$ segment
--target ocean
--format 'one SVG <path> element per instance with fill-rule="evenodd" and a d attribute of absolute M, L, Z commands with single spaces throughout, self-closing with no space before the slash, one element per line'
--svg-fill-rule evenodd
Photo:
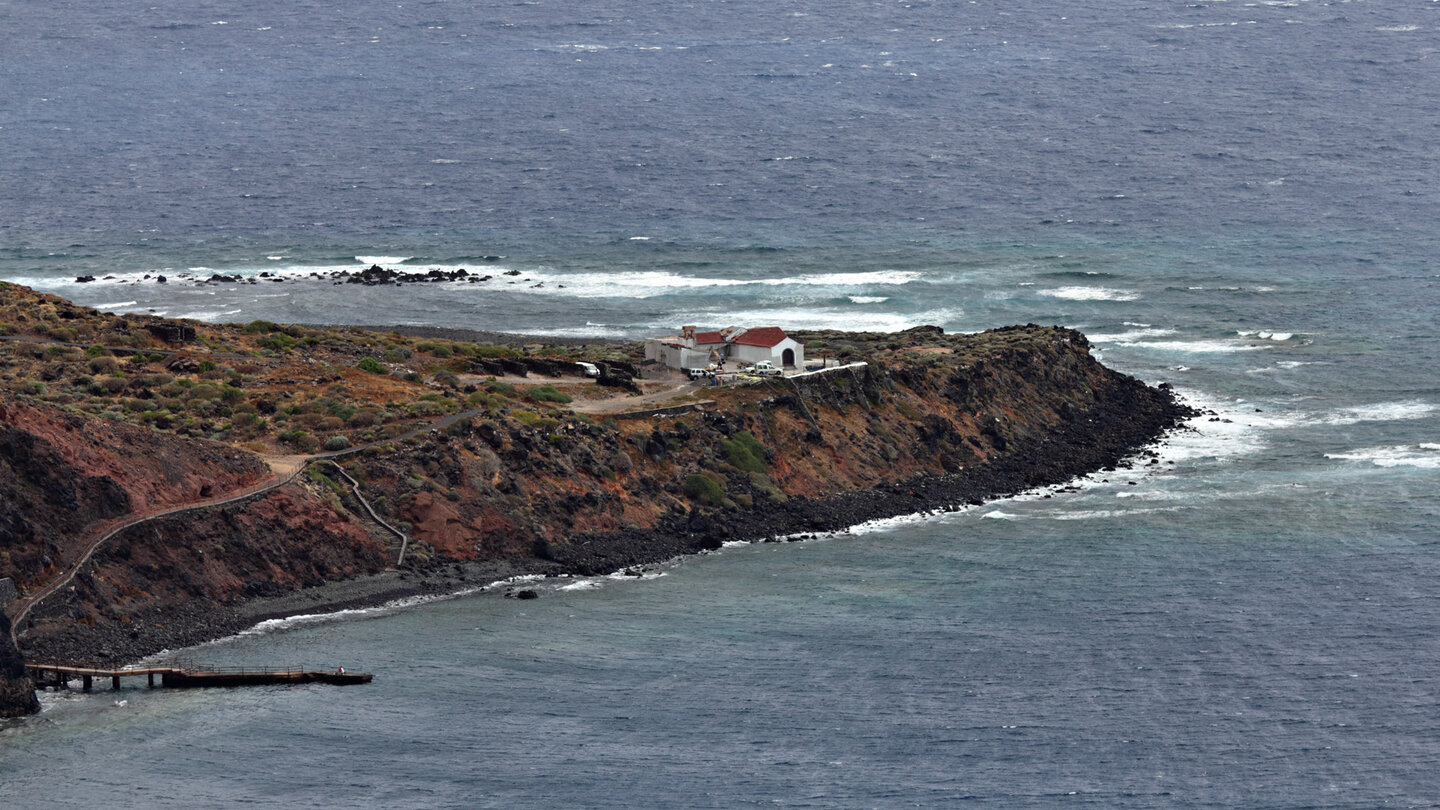
<path fill-rule="evenodd" d="M 0 16 L 0 276 L 104 310 L 226 321 L 428 325 L 574 337 L 643 338 L 693 323 L 891 331 L 928 323 L 963 332 L 1028 321 L 1081 328 L 1105 363 L 1215 410 L 1161 445 L 1159 462 L 948 514 L 911 516 L 800 543 L 735 546 L 629 577 L 535 583 L 539 600 L 505 600 L 500 590 L 281 623 L 172 655 L 209 664 L 343 666 L 376 674 L 369 687 L 44 694 L 42 715 L 0 726 L 0 805 L 18 807 L 841 807 L 1352 808 L 1440 806 L 1440 371 L 1439 6 L 1416 2 L 1199 2 L 1068 4 L 967 2 L 429 2 L 382 4 L 3 4 Z M 335 284 L 329 274 L 377 264 L 406 271 L 465 268 L 489 281 L 374 287 Z"/>

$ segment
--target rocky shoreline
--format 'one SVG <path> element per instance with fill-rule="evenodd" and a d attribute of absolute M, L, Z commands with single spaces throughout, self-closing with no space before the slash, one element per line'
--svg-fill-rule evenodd
<path fill-rule="evenodd" d="M 601 575 L 630 570 L 712 550 L 732 541 L 769 542 L 805 539 L 883 518 L 955 510 L 1041 488 L 1062 486 L 1082 475 L 1158 463 L 1152 446 L 1198 413 L 1177 400 L 1167 386 L 1156 390 L 1128 377 L 1103 407 L 1039 439 L 1012 444 L 1003 458 L 948 474 L 924 476 L 871 489 L 807 498 L 723 513 L 667 516 L 652 528 L 576 536 L 569 543 L 550 545 L 542 556 L 511 556 L 472 562 L 447 562 L 423 571 L 390 571 L 321 584 L 278 596 L 248 598 L 228 605 L 199 600 L 179 608 L 136 613 L 136 623 L 163 623 L 167 632 L 140 641 L 121 627 L 92 628 L 81 647 L 53 637 L 26 651 L 34 659 L 136 661 L 164 650 L 192 646 L 237 634 L 263 621 L 373 607 L 407 598 L 443 596 L 484 588 L 520 576 L 568 577 Z M 506 596 L 533 596 L 525 586 L 503 589 Z"/>

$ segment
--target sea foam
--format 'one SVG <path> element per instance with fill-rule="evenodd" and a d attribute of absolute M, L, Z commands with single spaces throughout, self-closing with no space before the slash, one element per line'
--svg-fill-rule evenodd
<path fill-rule="evenodd" d="M 1325 458 L 1335 460 L 1368 462 L 1374 466 L 1386 468 L 1401 467 L 1410 467 L 1428 469 L 1440 469 L 1440 445 L 1429 443 L 1422 443 L 1418 445 L 1404 445 L 1386 446 L 1358 449 L 1346 452 L 1325 454 Z"/>
<path fill-rule="evenodd" d="M 1038 291 L 1038 295 L 1066 300 L 1085 301 L 1136 301 L 1140 296 L 1138 292 L 1129 290 L 1100 287 L 1076 286 L 1070 286 Z"/>

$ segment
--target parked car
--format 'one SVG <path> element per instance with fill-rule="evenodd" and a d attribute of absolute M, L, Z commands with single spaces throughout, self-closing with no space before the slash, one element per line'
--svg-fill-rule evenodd
<path fill-rule="evenodd" d="M 709 378 L 714 376 L 714 373 L 708 369 L 689 368 L 684 370 L 688 377 L 693 380 Z"/>
<path fill-rule="evenodd" d="M 781 374 L 781 370 L 775 367 L 772 362 L 761 360 L 750 366 L 741 369 L 742 373 L 748 373 L 763 376 L 777 376 Z"/>
<path fill-rule="evenodd" d="M 598 378 L 600 374 L 599 368 L 594 364 L 587 362 L 577 362 L 576 365 L 580 367 L 585 377 Z"/>

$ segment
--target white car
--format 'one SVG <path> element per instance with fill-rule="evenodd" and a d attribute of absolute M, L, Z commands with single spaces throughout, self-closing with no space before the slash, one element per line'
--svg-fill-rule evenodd
<path fill-rule="evenodd" d="M 593 378 L 598 378 L 600 374 L 599 368 L 594 364 L 586 362 L 576 362 L 576 365 L 580 366 L 585 376 Z"/>

